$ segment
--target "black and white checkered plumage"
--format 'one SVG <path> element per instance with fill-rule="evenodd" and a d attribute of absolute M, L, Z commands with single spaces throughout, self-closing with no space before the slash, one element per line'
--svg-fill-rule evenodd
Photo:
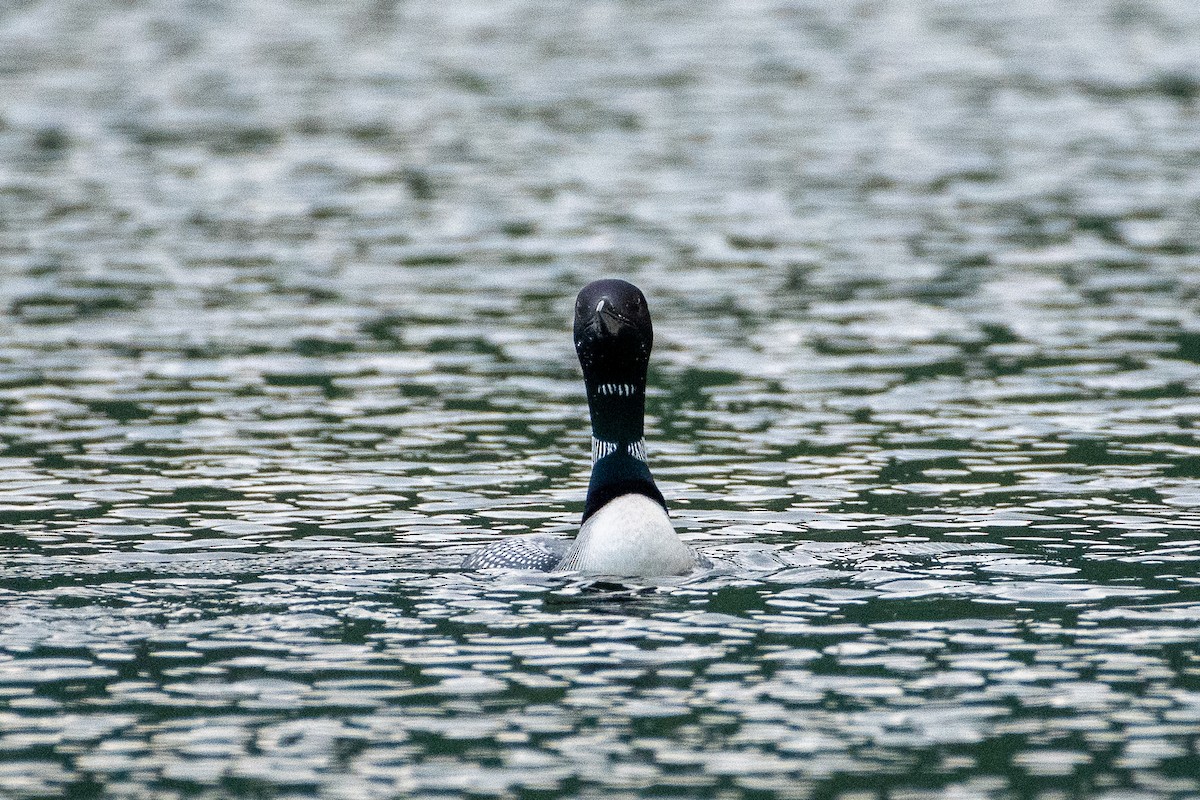
<path fill-rule="evenodd" d="M 511 537 L 489 544 L 474 551 L 464 560 L 463 568 L 469 570 L 493 568 L 502 568 L 539 571 L 549 571 L 559 564 L 567 554 L 572 544 L 571 540 L 545 535 Z"/>

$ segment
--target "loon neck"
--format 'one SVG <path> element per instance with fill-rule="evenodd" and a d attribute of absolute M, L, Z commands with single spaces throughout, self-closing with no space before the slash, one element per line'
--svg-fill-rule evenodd
<path fill-rule="evenodd" d="M 610 501 L 624 495 L 637 494 L 647 497 L 666 509 L 666 503 L 654 480 L 645 460 L 645 448 L 644 441 L 623 445 L 593 439 L 593 465 L 583 517 L 584 522 Z"/>
<path fill-rule="evenodd" d="M 607 381 L 603 382 L 588 382 L 587 391 L 593 438 L 602 441 L 622 445 L 632 445 L 642 440 L 644 436 L 645 394 L 645 378 L 634 382 Z"/>
<path fill-rule="evenodd" d="M 633 443 L 621 443 L 600 439 L 592 436 L 592 459 L 593 465 L 601 459 L 620 451 L 628 454 L 642 463 L 647 462 L 646 445 L 644 437 Z"/>

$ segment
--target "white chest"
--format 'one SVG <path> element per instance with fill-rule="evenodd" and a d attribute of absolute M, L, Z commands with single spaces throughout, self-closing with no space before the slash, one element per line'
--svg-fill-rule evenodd
<path fill-rule="evenodd" d="M 605 505 L 585 522 L 571 550 L 556 570 L 620 576 L 645 577 L 682 574 L 691 570 L 696 564 L 695 554 L 679 538 L 662 506 L 643 495 L 631 494 L 616 498 Z"/>

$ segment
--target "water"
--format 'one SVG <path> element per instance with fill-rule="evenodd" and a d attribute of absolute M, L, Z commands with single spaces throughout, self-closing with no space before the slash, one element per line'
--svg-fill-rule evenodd
<path fill-rule="evenodd" d="M 793 3 L 116 3 L 11 3 L 0 12 L 0 605 L 0 797 L 329 797 L 1180 798 L 1200 795 L 1200 483 L 1200 331 L 1199 12 L 1193 3 Z M 650 460 L 682 533 L 717 566 L 689 578 L 625 585 L 554 576 L 460 574 L 462 553 L 504 534 L 575 531 L 589 467 L 585 401 L 568 334 L 573 293 L 602 274 L 631 278 L 650 296 L 657 334 L 649 403 Z"/>

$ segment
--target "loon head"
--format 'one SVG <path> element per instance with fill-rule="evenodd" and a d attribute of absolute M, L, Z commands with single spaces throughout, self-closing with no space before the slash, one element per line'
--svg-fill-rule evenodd
<path fill-rule="evenodd" d="M 594 437 L 609 442 L 631 444 L 641 440 L 644 432 L 644 411 L 647 367 L 653 342 L 653 328 L 645 297 L 636 286 L 620 279 L 605 279 L 590 283 L 580 291 L 575 306 L 574 343 L 584 376 Z"/>

